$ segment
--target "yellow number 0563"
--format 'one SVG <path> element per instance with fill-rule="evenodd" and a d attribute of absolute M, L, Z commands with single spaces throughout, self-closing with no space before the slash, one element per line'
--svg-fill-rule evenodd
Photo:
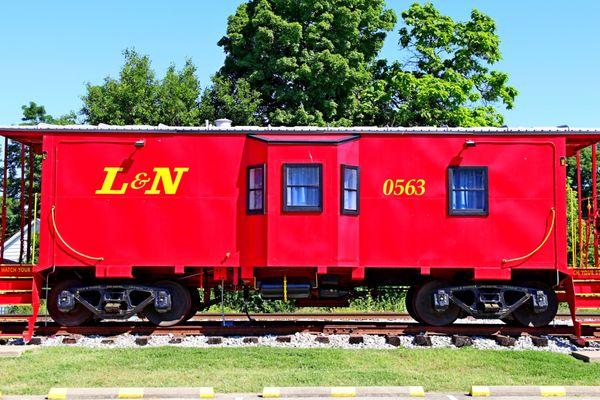
<path fill-rule="evenodd" d="M 422 196 L 425 192 L 425 183 L 426 183 L 424 179 L 410 179 L 407 181 L 404 179 L 386 179 L 383 184 L 383 194 L 387 196 L 395 195 L 396 196 L 403 196 L 401 195 L 410 196 Z"/>

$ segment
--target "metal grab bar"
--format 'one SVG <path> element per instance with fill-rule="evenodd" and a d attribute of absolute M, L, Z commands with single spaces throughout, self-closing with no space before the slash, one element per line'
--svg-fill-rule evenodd
<path fill-rule="evenodd" d="M 87 255 L 76 250 L 66 242 L 58 230 L 55 218 L 55 205 L 53 205 L 51 209 L 51 218 L 53 226 L 54 231 L 61 242 L 65 247 L 75 254 L 81 257 L 96 261 L 102 261 L 105 259 L 102 257 L 96 257 Z"/>
<path fill-rule="evenodd" d="M 506 264 L 512 262 L 524 260 L 532 256 L 536 253 L 545 245 L 549 238 L 554 228 L 556 212 L 553 206 L 550 210 L 551 212 L 551 223 L 549 228 L 542 242 L 533 250 L 529 253 L 523 256 L 514 258 L 507 259 L 503 259 L 501 263 Z"/>

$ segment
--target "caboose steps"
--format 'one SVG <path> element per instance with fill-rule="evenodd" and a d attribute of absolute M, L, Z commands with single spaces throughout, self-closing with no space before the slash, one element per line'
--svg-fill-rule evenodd
<path fill-rule="evenodd" d="M 21 264 L 2 264 L 0 267 L 0 307 L 13 306 L 31 306 L 31 315 L 25 317 L 28 322 L 28 327 L 27 331 L 23 333 L 23 337 L 27 340 L 32 337 L 39 307 L 39 285 L 36 285 L 32 272 L 33 266 Z M 22 315 L 17 317 L 9 314 L 0 315 L 0 321 L 23 319 Z"/>
<path fill-rule="evenodd" d="M 600 310 L 600 271 L 596 268 L 588 268 L 582 269 L 578 268 L 572 270 L 572 276 L 568 283 L 567 293 L 570 293 L 569 300 L 575 333 L 578 338 L 578 343 L 585 345 L 586 342 L 597 341 L 600 339 L 597 335 L 600 327 L 600 318 L 592 316 L 584 312 L 587 310 Z"/>
<path fill-rule="evenodd" d="M 32 300 L 32 288 L 33 282 L 32 278 L 12 277 L 2 277 L 0 280 L 0 305 L 4 306 L 7 305 L 16 305 L 31 304 Z"/>

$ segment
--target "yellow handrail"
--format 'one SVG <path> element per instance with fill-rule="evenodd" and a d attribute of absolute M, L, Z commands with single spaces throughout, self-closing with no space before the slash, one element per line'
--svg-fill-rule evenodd
<path fill-rule="evenodd" d="M 571 216 L 571 222 L 570 226 L 571 232 L 572 261 L 571 265 L 575 266 L 577 263 L 577 246 L 576 239 L 577 235 L 576 226 L 576 222 L 574 216 L 577 211 L 575 205 L 575 199 L 572 194 L 573 190 L 567 184 L 567 194 L 570 200 L 569 203 L 569 208 Z"/>
<path fill-rule="evenodd" d="M 507 259 L 503 259 L 502 262 L 504 264 L 512 262 L 524 260 L 530 257 L 539 251 L 544 245 L 548 240 L 553 230 L 555 221 L 555 210 L 553 206 L 550 210 L 552 215 L 551 224 L 542 242 L 533 250 L 529 253 L 523 256 L 514 258 Z"/>
<path fill-rule="evenodd" d="M 79 256 L 85 258 L 96 261 L 102 261 L 105 259 L 102 257 L 95 257 L 87 255 L 76 250 L 65 241 L 62 236 L 58 230 L 56 223 L 55 216 L 55 206 L 53 205 L 51 209 L 51 217 L 54 231 L 64 246 L 70 250 L 70 251 Z"/>
<path fill-rule="evenodd" d="M 34 193 L 34 207 L 33 218 L 32 225 L 33 223 L 33 228 L 30 225 L 30 229 L 34 229 L 33 230 L 30 234 L 31 238 L 32 238 L 31 259 L 31 264 L 34 265 L 35 263 L 36 240 L 37 217 L 38 193 Z"/>

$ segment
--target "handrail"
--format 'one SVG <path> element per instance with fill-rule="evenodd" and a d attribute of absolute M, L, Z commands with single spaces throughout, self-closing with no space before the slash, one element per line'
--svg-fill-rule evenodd
<path fill-rule="evenodd" d="M 81 257 L 96 261 L 102 261 L 105 259 L 102 257 L 96 257 L 87 255 L 76 250 L 66 242 L 58 230 L 55 218 L 55 205 L 53 205 L 51 209 L 51 217 L 54 231 L 64 246 L 72 252 L 77 255 Z"/>
<path fill-rule="evenodd" d="M 556 215 L 554 207 L 550 209 L 552 217 L 550 226 L 542 242 L 533 250 L 529 253 L 523 256 L 514 258 L 507 259 L 503 259 L 501 263 L 506 264 L 512 262 L 524 260 L 532 256 L 536 253 L 545 245 L 549 238 L 553 230 L 555 222 L 555 217 Z"/>

